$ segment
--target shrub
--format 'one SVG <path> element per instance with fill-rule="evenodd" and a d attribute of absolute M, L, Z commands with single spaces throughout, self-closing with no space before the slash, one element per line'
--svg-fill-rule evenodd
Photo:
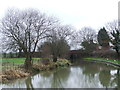
<path fill-rule="evenodd" d="M 65 59 L 60 59 L 54 64 L 57 66 L 62 66 L 71 65 L 70 61 Z"/>
<path fill-rule="evenodd" d="M 45 65 L 46 65 L 50 64 L 50 60 L 47 58 L 43 58 L 42 60 L 41 58 L 41 63 Z"/>

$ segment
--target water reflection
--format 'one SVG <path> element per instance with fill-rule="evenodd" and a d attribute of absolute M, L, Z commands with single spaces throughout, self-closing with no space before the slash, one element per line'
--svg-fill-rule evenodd
<path fill-rule="evenodd" d="M 30 90 L 30 88 L 33 90 L 34 90 L 33 84 L 32 83 L 32 79 L 31 78 L 33 77 L 30 77 L 25 80 L 25 81 L 27 89 L 28 90 Z"/>
<path fill-rule="evenodd" d="M 17 80 L 10 83 L 3 84 L 3 88 L 4 87 L 8 88 L 9 87 L 26 88 L 32 88 L 32 90 L 34 90 L 34 88 L 107 88 L 116 88 L 120 89 L 120 69 L 116 68 L 112 66 L 107 65 L 100 63 L 96 63 L 83 61 L 81 62 L 80 62 L 75 65 L 68 68 L 62 69 L 52 70 L 54 71 L 43 72 L 29 77 L 21 80 Z"/>
<path fill-rule="evenodd" d="M 120 69 L 117 69 L 117 75 L 116 79 L 118 84 L 117 86 L 118 90 L 120 90 Z"/>
<path fill-rule="evenodd" d="M 62 69 L 58 71 L 56 71 L 53 73 L 53 77 L 52 86 L 50 87 L 57 88 L 64 88 L 64 84 L 65 86 L 67 82 L 65 81 L 68 81 L 68 78 L 70 74 L 70 69 Z"/>
<path fill-rule="evenodd" d="M 107 88 L 107 86 L 108 88 L 111 80 L 111 77 L 110 70 L 106 70 L 108 71 L 104 70 L 100 72 L 99 75 L 99 79 L 102 85 Z"/>

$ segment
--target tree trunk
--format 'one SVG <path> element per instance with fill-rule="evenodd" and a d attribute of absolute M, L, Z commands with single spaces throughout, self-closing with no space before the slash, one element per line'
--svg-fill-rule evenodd
<path fill-rule="evenodd" d="M 56 62 L 57 60 L 57 56 L 53 56 L 53 62 Z"/>
<path fill-rule="evenodd" d="M 27 52 L 26 57 L 24 65 L 26 70 L 31 70 L 32 66 L 31 60 L 32 62 L 32 57 L 30 53 L 28 53 Z"/>

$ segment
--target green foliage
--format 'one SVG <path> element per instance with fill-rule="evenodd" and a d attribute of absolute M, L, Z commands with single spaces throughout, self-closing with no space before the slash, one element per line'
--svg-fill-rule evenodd
<path fill-rule="evenodd" d="M 40 49 L 39 47 L 39 51 L 42 50 L 42 57 L 51 57 L 52 54 L 54 58 L 59 58 L 57 57 L 61 58 L 65 58 L 66 54 L 69 52 L 70 48 L 70 46 L 69 46 L 67 41 L 65 39 L 61 38 L 60 39 L 53 41 L 48 41 L 43 43 L 43 45 L 41 45 Z M 54 60 L 54 59 L 53 58 L 53 60 Z"/>
<path fill-rule="evenodd" d="M 66 55 L 66 52 L 67 54 L 70 49 L 70 46 L 68 44 L 66 40 L 62 39 L 61 38 L 58 42 L 58 56 L 62 58 L 64 58 L 64 55 Z"/>
<path fill-rule="evenodd" d="M 85 51 L 89 53 L 90 52 L 94 51 L 96 49 L 96 45 L 98 45 L 92 41 L 88 42 L 89 41 L 85 41 L 81 43 L 81 47 L 82 45 L 83 47 L 85 50 Z"/>
<path fill-rule="evenodd" d="M 9 54 L 10 56 L 8 57 L 13 58 L 13 55 L 11 51 Z"/>
<path fill-rule="evenodd" d="M 112 38 L 111 42 L 114 46 L 113 49 L 115 49 L 119 57 L 120 45 L 120 34 L 119 30 L 116 30 L 116 32 L 114 31 L 110 34 L 113 36 L 113 40 Z"/>
<path fill-rule="evenodd" d="M 63 68 L 67 66 L 71 65 L 70 61 L 65 59 L 59 59 L 55 62 L 54 62 L 51 60 L 50 59 L 48 64 L 46 64 L 42 62 L 39 63 L 34 65 L 34 67 L 33 65 L 34 70 L 40 71 L 51 70 L 56 68 L 60 68 L 63 67 Z"/>
<path fill-rule="evenodd" d="M 104 27 L 99 30 L 97 38 L 98 40 L 99 45 L 104 47 L 109 46 L 109 43 L 110 39 L 108 34 L 105 28 Z"/>
<path fill-rule="evenodd" d="M 16 53 L 11 53 L 13 52 L 7 53 L 3 52 L 5 53 L 1 53 L 0 57 L 4 58 L 8 58 L 17 57 Z"/>
<path fill-rule="evenodd" d="M 55 65 L 58 66 L 62 66 L 71 65 L 70 61 L 69 61 L 65 59 L 59 59 L 59 61 L 58 59 L 56 63 L 55 61 Z"/>
<path fill-rule="evenodd" d="M 111 62 L 116 64 L 120 64 L 120 61 L 118 60 L 111 59 L 101 58 L 83 58 L 89 60 L 93 60 L 104 61 Z"/>
<path fill-rule="evenodd" d="M 6 58 L 7 53 L 6 55 L 6 53 L 2 53 L 2 57 L 5 58 Z"/>

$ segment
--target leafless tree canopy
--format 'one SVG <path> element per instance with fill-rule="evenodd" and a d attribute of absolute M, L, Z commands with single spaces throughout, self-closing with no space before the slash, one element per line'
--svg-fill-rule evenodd
<path fill-rule="evenodd" d="M 112 33 L 111 32 L 116 30 L 117 28 L 118 30 L 118 20 L 113 20 L 115 21 L 109 22 L 106 24 L 106 28 L 108 32 L 108 33 Z"/>
<path fill-rule="evenodd" d="M 96 34 L 95 30 L 90 27 L 85 27 L 81 29 L 78 33 L 78 43 L 80 43 L 84 41 L 88 41 L 88 42 L 92 40 L 95 41 L 96 41 Z"/>
<path fill-rule="evenodd" d="M 113 33 L 113 30 L 115 33 L 118 29 L 120 33 L 120 30 L 118 26 L 118 20 L 113 20 L 115 21 L 109 22 L 107 23 L 106 26 L 107 31 L 111 39 L 113 39 L 114 38 L 111 33 Z"/>
<path fill-rule="evenodd" d="M 72 35 L 72 31 L 73 33 L 72 28 L 70 25 L 60 25 L 58 26 L 57 26 L 52 30 L 51 31 L 49 34 L 50 37 L 47 38 L 47 40 L 50 44 L 50 49 L 51 53 L 53 56 L 53 61 L 57 61 L 57 57 L 61 57 L 63 55 L 70 49 L 69 44 L 71 42 L 69 42 Z"/>
<path fill-rule="evenodd" d="M 23 11 L 15 9 L 11 9 L 9 10 L 8 11 L 6 15 L 2 20 L 2 30 L 4 35 L 6 39 L 7 44 L 6 42 L 6 44 L 10 47 L 8 48 L 21 48 L 26 55 L 27 58 L 32 56 L 30 54 L 35 52 L 37 45 L 41 39 L 45 39 L 43 38 L 47 37 L 47 33 L 51 30 L 52 30 L 53 26 L 59 21 L 52 17 L 49 17 L 45 14 L 33 9 L 21 10 Z"/>
<path fill-rule="evenodd" d="M 39 12 L 39 11 L 31 9 L 28 10 L 21 11 L 19 10 L 9 10 L 5 17 L 4 17 L 2 21 L 3 29 L 2 27 L 3 31 L 3 32 L 5 36 L 9 37 L 8 42 L 9 40 L 12 45 L 12 43 L 17 46 L 18 46 L 24 50 L 24 52 L 34 52 L 36 48 L 38 42 L 45 37 L 46 37 L 46 35 L 47 31 L 51 30 L 52 25 L 55 23 L 56 23 L 56 21 L 50 17 L 48 17 L 44 14 Z"/>

